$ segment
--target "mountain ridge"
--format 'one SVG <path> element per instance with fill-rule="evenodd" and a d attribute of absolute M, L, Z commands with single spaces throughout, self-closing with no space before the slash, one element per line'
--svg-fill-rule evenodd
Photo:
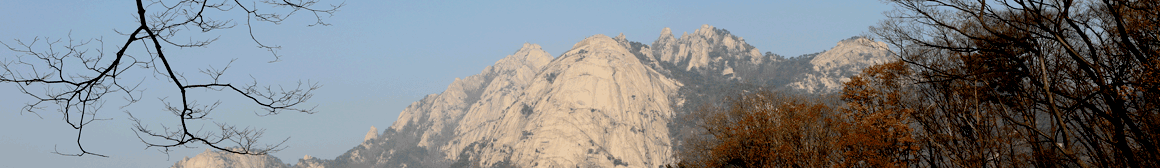
<path fill-rule="evenodd" d="M 791 58 L 785 58 L 768 52 L 761 54 L 759 50 L 725 30 L 704 24 L 691 34 L 687 33 L 676 39 L 669 28 L 664 28 L 657 39 L 650 45 L 628 40 L 623 34 L 613 37 L 594 35 L 577 42 L 571 49 L 555 58 L 535 44 L 526 43 L 514 53 L 485 68 L 478 74 L 456 79 L 441 93 L 428 95 L 404 109 L 394 123 L 380 134 L 368 132 L 365 141 L 334 159 L 323 159 L 306 156 L 290 167 L 571 167 L 655 167 L 673 163 L 683 137 L 697 134 L 690 121 L 681 118 L 700 105 L 716 102 L 735 93 L 764 88 L 774 88 L 812 94 L 829 94 L 839 91 L 841 82 L 864 67 L 893 59 L 884 44 L 864 37 L 855 37 L 841 41 L 828 51 Z M 174 166 L 192 162 L 184 160 Z"/>

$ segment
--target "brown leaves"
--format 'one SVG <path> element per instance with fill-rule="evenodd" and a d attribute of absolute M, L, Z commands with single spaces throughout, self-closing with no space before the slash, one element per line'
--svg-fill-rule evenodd
<path fill-rule="evenodd" d="M 912 134 L 909 117 L 913 110 L 909 106 L 914 97 L 909 95 L 904 79 L 912 75 L 903 63 L 897 62 L 867 68 L 863 75 L 856 76 L 849 81 L 840 99 L 846 102 L 844 108 L 833 109 L 834 98 L 824 97 L 809 98 L 768 91 L 759 91 L 729 99 L 726 107 L 708 107 L 696 112 L 705 118 L 699 126 L 709 135 L 698 139 L 689 139 L 690 147 L 683 151 L 685 159 L 682 165 L 697 167 L 724 167 L 729 166 L 752 167 L 904 167 L 910 165 L 918 148 Z M 702 154 L 708 157 L 690 157 L 695 154 Z"/>
<path fill-rule="evenodd" d="M 912 161 L 909 156 L 916 154 L 919 146 L 915 145 L 916 140 L 912 137 L 909 116 L 915 111 L 907 106 L 914 100 L 903 84 L 902 78 L 912 75 L 902 62 L 894 62 L 881 65 L 877 65 L 866 68 L 861 75 L 851 77 L 851 81 L 846 82 L 841 99 L 847 103 L 846 108 L 841 109 L 844 121 L 841 125 L 841 130 L 846 130 L 836 145 L 842 148 L 845 160 L 841 163 L 841 167 L 905 167 Z"/>
<path fill-rule="evenodd" d="M 693 159 L 686 158 L 685 164 L 694 167 L 718 167 L 729 166 L 754 167 L 820 167 L 831 166 L 838 160 L 838 149 L 833 144 L 840 134 L 834 119 L 833 111 L 828 105 L 821 103 L 816 99 L 796 97 L 768 91 L 760 91 L 730 99 L 728 108 L 718 107 L 706 108 L 697 112 L 709 114 L 700 126 L 707 131 L 710 136 L 705 139 L 692 139 L 693 146 L 699 146 L 688 150 L 706 149 L 709 156 Z"/>

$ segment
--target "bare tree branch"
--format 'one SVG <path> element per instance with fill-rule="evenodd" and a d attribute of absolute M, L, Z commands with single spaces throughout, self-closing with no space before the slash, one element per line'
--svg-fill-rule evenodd
<path fill-rule="evenodd" d="M 181 123 L 162 124 L 159 129 L 149 127 L 147 122 L 133 116 L 131 112 L 125 111 L 136 135 L 147 148 L 156 147 L 166 154 L 174 147 L 189 147 L 193 144 L 203 144 L 212 148 L 233 153 L 260 155 L 282 150 L 287 139 L 275 144 L 262 144 L 259 140 L 266 130 L 214 122 L 219 128 L 214 130 L 190 130 L 187 120 L 212 120 L 207 116 L 221 104 L 221 100 L 208 104 L 200 104 L 186 94 L 189 89 L 201 88 L 217 91 L 233 91 L 265 109 L 258 116 L 278 114 L 285 111 L 293 111 L 313 114 L 314 108 L 299 108 L 301 104 L 312 98 L 314 91 L 322 86 L 316 82 L 299 82 L 295 88 L 260 86 L 256 79 L 251 83 L 240 85 L 231 84 L 221 78 L 237 59 L 232 60 L 219 70 L 211 66 L 198 72 L 209 76 L 211 81 L 192 85 L 183 73 L 173 71 L 175 63 L 167 56 L 163 47 L 167 45 L 180 48 L 205 47 L 219 40 L 221 36 L 200 40 L 189 39 L 182 42 L 175 40 L 187 32 L 202 33 L 233 28 L 237 25 L 230 19 L 219 20 L 208 16 L 209 11 L 228 13 L 237 9 L 243 9 L 240 13 L 246 15 L 246 26 L 251 40 L 261 48 L 270 51 L 277 61 L 281 56 L 275 51 L 281 47 L 264 44 L 256 37 L 251 20 L 279 24 L 299 11 L 308 11 L 315 15 L 316 23 L 307 26 L 330 25 L 323 21 L 322 15 L 332 16 L 345 4 L 332 5 L 328 8 L 315 8 L 317 0 L 281 1 L 265 0 L 248 5 L 237 0 L 224 0 L 216 3 L 205 0 L 177 0 L 173 1 L 155 0 L 147 2 L 137 1 L 137 10 L 134 17 L 139 22 L 131 33 L 115 32 L 125 36 L 125 41 L 111 58 L 105 55 L 103 37 L 86 40 L 62 39 L 35 37 L 29 43 L 16 38 L 14 46 L 0 41 L 6 48 L 19 54 L 13 58 L 0 60 L 0 82 L 16 84 L 18 90 L 36 100 L 21 107 L 21 113 L 28 112 L 42 118 L 41 111 L 50 110 L 46 105 L 55 104 L 65 123 L 77 131 L 77 148 L 79 152 L 69 153 L 53 150 L 56 154 L 71 156 L 91 155 L 104 157 L 108 156 L 87 151 L 82 144 L 84 128 L 95 121 L 113 120 L 97 116 L 110 93 L 122 93 L 126 103 L 119 108 L 124 108 L 141 100 L 146 88 L 141 87 L 144 77 L 139 81 L 117 81 L 127 79 L 124 73 L 136 69 L 152 69 L 153 78 L 173 83 L 170 91 L 179 91 L 181 97 L 174 100 L 159 98 L 167 110 L 180 119 Z M 139 59 L 126 51 L 134 44 L 139 42 L 148 58 Z M 42 86 L 43 92 L 29 88 Z M 270 8 L 259 12 L 258 7 Z"/>

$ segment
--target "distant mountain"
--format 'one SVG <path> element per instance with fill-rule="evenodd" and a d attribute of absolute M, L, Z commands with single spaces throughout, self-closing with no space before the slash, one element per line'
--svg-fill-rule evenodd
<path fill-rule="evenodd" d="M 206 151 L 191 158 L 190 157 L 186 157 L 174 164 L 171 168 L 288 168 L 292 165 L 285 164 L 279 159 L 275 157 L 267 155 L 255 156 L 257 155 L 242 155 L 230 153 L 222 151 L 207 149 Z"/>
<path fill-rule="evenodd" d="M 759 89 L 772 89 L 809 94 L 830 94 L 841 90 L 841 83 L 865 67 L 893 59 L 885 44 L 860 37 L 843 40 L 828 51 L 788 58 L 767 52 L 763 54 L 726 30 L 705 25 L 691 34 L 686 33 L 675 39 L 669 28 L 663 29 L 659 38 L 649 45 L 627 40 L 623 34 L 616 37 L 594 35 L 575 44 L 572 49 L 555 58 L 534 44 L 526 44 L 513 54 L 501 59 L 478 74 L 454 80 L 444 92 L 427 96 L 405 108 L 395 123 L 380 134 L 372 127 L 364 142 L 335 159 L 303 158 L 291 167 L 656 167 L 676 162 L 674 155 L 685 137 L 695 133 L 688 118 L 682 117 L 701 105 L 721 102 L 725 97 Z M 188 165 L 193 159 L 180 160 L 177 165 Z"/>
<path fill-rule="evenodd" d="M 840 91 L 842 83 L 848 81 L 850 76 L 860 73 L 863 68 L 876 64 L 888 62 L 892 60 L 891 53 L 885 43 L 873 41 L 867 38 L 853 37 L 848 39 L 840 41 L 838 45 L 818 55 L 808 62 L 812 67 L 811 71 L 807 71 L 804 77 L 796 80 L 788 85 L 791 88 L 803 90 L 812 93 L 830 93 Z"/>

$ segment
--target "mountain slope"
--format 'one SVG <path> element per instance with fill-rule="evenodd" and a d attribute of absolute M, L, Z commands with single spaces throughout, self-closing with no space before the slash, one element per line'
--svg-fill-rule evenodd
<path fill-rule="evenodd" d="M 458 137 L 442 150 L 454 154 L 449 158 L 459 158 L 460 164 L 489 167 L 501 163 L 521 167 L 528 167 L 550 165 L 555 167 L 590 164 L 627 166 L 632 165 L 655 165 L 664 163 L 670 154 L 667 133 L 661 120 L 672 116 L 667 93 L 678 88 L 677 84 L 643 65 L 630 53 L 607 36 L 597 35 L 583 40 L 562 56 L 553 61 L 535 77 L 525 90 L 521 91 L 500 115 L 495 115 L 487 122 L 471 121 L 462 123 L 456 131 Z M 663 128 L 657 130 L 647 128 Z"/>
<path fill-rule="evenodd" d="M 818 55 L 809 62 L 813 69 L 803 78 L 787 85 L 790 87 L 803 90 L 812 93 L 818 92 L 825 93 L 840 91 L 842 82 L 850 81 L 848 77 L 860 72 L 860 70 L 871 65 L 885 63 L 892 60 L 891 53 L 884 42 L 877 42 L 866 38 L 858 37 L 854 37 L 840 41 L 836 46 Z"/>

